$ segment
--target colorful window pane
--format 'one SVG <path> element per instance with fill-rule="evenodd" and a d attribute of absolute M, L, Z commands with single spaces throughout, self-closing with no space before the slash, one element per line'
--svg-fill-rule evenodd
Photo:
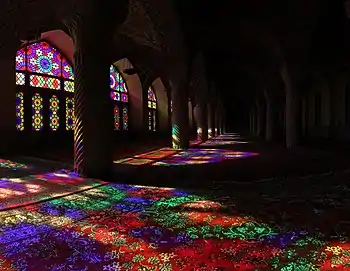
<path fill-rule="evenodd" d="M 66 79 L 74 80 L 74 75 L 72 66 L 68 61 L 66 58 L 62 57 L 62 77 Z"/>
<path fill-rule="evenodd" d="M 120 93 L 116 92 L 113 92 L 112 90 L 111 95 L 111 99 L 115 101 L 120 101 Z"/>
<path fill-rule="evenodd" d="M 120 73 L 117 74 L 118 78 L 117 76 L 118 80 L 118 86 L 117 90 L 121 92 L 127 93 L 128 92 L 126 86 L 125 82 L 123 78 Z"/>
<path fill-rule="evenodd" d="M 110 96 L 114 103 L 114 130 L 128 130 L 128 108 L 121 104 L 120 102 L 124 103 L 128 103 L 128 96 L 126 86 L 123 77 L 112 64 L 110 67 L 110 85 L 111 91 Z"/>
<path fill-rule="evenodd" d="M 116 104 L 114 107 L 114 130 L 120 130 L 120 111 L 118 106 Z"/>
<path fill-rule="evenodd" d="M 60 77 L 61 75 L 61 60 L 62 56 L 55 48 L 51 46 L 45 41 L 34 43 L 28 46 L 27 47 L 27 70 L 30 72 L 45 74 Z"/>
<path fill-rule="evenodd" d="M 122 92 L 121 97 L 122 102 L 127 103 L 128 101 L 128 95 L 123 93 Z"/>
<path fill-rule="evenodd" d="M 110 88 L 113 90 L 117 90 L 118 84 L 118 73 L 116 69 L 112 64 L 110 67 Z"/>
<path fill-rule="evenodd" d="M 128 130 L 128 110 L 127 108 L 123 108 L 122 114 L 123 120 L 123 130 Z"/>
<path fill-rule="evenodd" d="M 61 89 L 60 88 L 60 81 L 58 78 L 54 78 L 36 75 L 30 75 L 30 80 L 29 82 L 30 86 L 34 87 L 43 88 L 47 88 L 57 90 Z"/>
<path fill-rule="evenodd" d="M 74 128 L 74 99 L 70 97 L 66 97 L 66 130 L 73 130 Z"/>
<path fill-rule="evenodd" d="M 25 74 L 20 72 L 16 72 L 16 85 L 25 85 Z"/>
<path fill-rule="evenodd" d="M 149 131 L 152 131 L 152 126 L 153 128 L 152 121 L 152 111 L 149 111 L 148 114 L 148 127 Z"/>
<path fill-rule="evenodd" d="M 148 90 L 148 107 L 151 108 L 156 109 L 156 97 L 154 92 L 151 87 Z"/>
<path fill-rule="evenodd" d="M 25 48 L 21 48 L 21 49 L 17 51 L 16 56 L 15 63 L 16 61 L 16 70 L 21 71 L 27 70 L 26 69 L 25 59 L 26 55 L 26 50 Z"/>
<path fill-rule="evenodd" d="M 152 127 L 153 131 L 156 131 L 156 111 L 153 111 L 152 120 Z"/>
<path fill-rule="evenodd" d="M 59 127 L 59 99 L 57 98 L 58 97 L 54 95 L 50 98 L 49 102 L 50 104 L 49 108 L 49 112 L 50 116 L 49 115 L 50 123 L 50 129 L 53 131 L 57 131 Z"/>
<path fill-rule="evenodd" d="M 43 100 L 42 96 L 38 93 L 35 93 L 32 98 L 32 127 L 34 131 L 41 131 L 43 128 Z"/>
<path fill-rule="evenodd" d="M 24 96 L 22 92 L 20 92 L 16 94 L 16 127 L 17 131 L 23 131 L 24 129 Z"/>
<path fill-rule="evenodd" d="M 64 91 L 71 92 L 73 93 L 74 91 L 74 81 L 64 81 Z"/>
<path fill-rule="evenodd" d="M 148 92 L 148 106 L 149 110 L 148 119 L 148 124 L 149 131 L 156 131 L 156 109 L 157 107 L 156 102 L 157 102 L 155 94 L 152 88 L 153 87 L 149 87 Z"/>

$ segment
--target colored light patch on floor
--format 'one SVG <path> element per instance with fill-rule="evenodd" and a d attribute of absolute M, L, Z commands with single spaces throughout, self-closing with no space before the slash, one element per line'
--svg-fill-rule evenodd
<path fill-rule="evenodd" d="M 157 162 L 151 165 L 158 166 L 171 166 L 192 165 L 199 164 L 216 163 L 221 162 L 228 159 L 234 159 L 245 158 L 259 155 L 258 153 L 246 152 L 239 152 L 220 149 L 188 149 L 190 150 L 183 151 L 166 159 Z"/>
<path fill-rule="evenodd" d="M 174 154 L 179 152 L 171 148 L 164 148 L 162 149 L 161 149 L 153 151 L 146 153 L 135 155 L 134 158 L 152 159 L 162 159 L 166 157 Z"/>
<path fill-rule="evenodd" d="M 169 271 L 198 270 L 202 271 L 233 270 L 253 271 L 258 270 L 284 271 L 293 270 L 346 270 L 346 265 L 350 263 L 350 248 L 348 243 L 334 240 L 328 243 L 321 233 L 311 233 L 285 225 L 279 226 L 245 214 L 240 214 L 233 207 L 236 199 L 231 199 L 221 202 L 215 196 L 209 195 L 200 196 L 175 189 L 127 185 L 123 184 L 110 184 L 76 194 L 46 202 L 0 213 L 0 270 L 8 271 L 37 270 L 47 271 L 66 270 L 103 270 L 136 271 L 140 270 Z M 260 208 L 261 215 L 269 211 Z"/>
<path fill-rule="evenodd" d="M 230 141 L 218 139 L 213 139 L 215 140 L 212 140 L 202 143 L 201 146 L 210 146 L 214 147 L 216 146 L 231 145 L 242 144 L 246 144 L 250 142 L 240 141 Z"/>
<path fill-rule="evenodd" d="M 235 141 L 242 140 L 242 138 L 238 136 L 219 136 L 221 137 L 217 137 L 213 139 L 220 140 L 231 141 Z M 212 138 L 211 140 L 213 140 Z"/>
<path fill-rule="evenodd" d="M 80 177 L 73 173 L 64 170 L 61 171 L 50 173 L 34 175 L 18 178 L 4 178 L 0 179 L 0 211 L 5 209 L 18 207 L 57 197 L 64 196 L 73 193 L 93 188 L 93 187 L 105 184 L 106 183 L 92 179 L 85 179 Z"/>
<path fill-rule="evenodd" d="M 154 162 L 154 160 L 150 159 L 144 159 L 132 158 L 128 160 L 123 162 L 122 164 L 133 165 L 146 165 L 150 164 Z"/>
<path fill-rule="evenodd" d="M 196 146 L 203 143 L 202 142 L 201 140 L 193 140 L 189 142 L 191 147 Z"/>
<path fill-rule="evenodd" d="M 28 166 L 24 164 L 19 163 L 9 160 L 4 159 L 0 159 L 0 168 L 3 168 L 15 170 L 24 169 L 28 169 Z"/>

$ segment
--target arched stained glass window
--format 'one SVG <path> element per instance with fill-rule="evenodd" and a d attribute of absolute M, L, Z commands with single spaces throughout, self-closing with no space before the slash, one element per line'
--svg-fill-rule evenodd
<path fill-rule="evenodd" d="M 114 130 L 128 130 L 128 118 L 129 120 L 128 103 L 129 99 L 128 96 L 128 92 L 125 81 L 121 75 L 113 65 L 110 66 L 110 78 L 111 98 L 114 104 Z"/>
<path fill-rule="evenodd" d="M 156 131 L 157 127 L 157 101 L 154 90 L 153 91 L 152 87 L 149 87 L 148 92 L 148 127 L 149 131 Z"/>
<path fill-rule="evenodd" d="M 23 131 L 31 128 L 35 131 L 40 131 L 47 129 L 53 131 L 63 130 L 70 131 L 74 130 L 74 75 L 73 68 L 68 59 L 53 46 L 43 40 L 27 44 L 17 51 L 15 60 L 16 68 L 16 83 L 17 87 L 16 100 L 16 130 Z M 128 91 L 124 79 L 114 66 L 110 65 L 110 79 L 111 97 L 114 103 L 114 126 L 115 130 L 128 130 L 129 124 Z M 32 110 L 26 110 L 27 107 Z"/>
<path fill-rule="evenodd" d="M 72 66 L 67 59 L 56 48 L 45 41 L 39 41 L 27 44 L 17 51 L 15 60 L 16 68 L 16 83 L 17 87 L 16 102 L 16 116 L 17 120 L 16 127 L 18 131 L 28 130 L 31 125 L 33 131 L 39 131 L 46 130 L 57 131 L 61 128 L 68 130 L 72 130 L 75 126 L 69 125 L 72 112 L 67 106 L 66 99 L 70 99 L 73 105 L 74 101 L 73 95 L 74 89 L 74 75 Z M 66 118 L 66 121 L 61 123 L 59 118 Z M 25 110 L 30 107 L 33 110 Z M 28 120 L 31 119 L 31 124 Z M 27 114 L 32 116 L 25 116 Z"/>

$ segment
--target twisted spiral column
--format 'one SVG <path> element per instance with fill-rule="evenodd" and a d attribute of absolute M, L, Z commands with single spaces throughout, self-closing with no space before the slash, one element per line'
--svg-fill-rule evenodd
<path fill-rule="evenodd" d="M 75 45 L 74 61 L 75 83 L 75 90 L 74 94 L 75 108 L 74 149 L 74 166 L 75 172 L 88 177 L 103 178 L 110 176 L 113 161 L 112 158 L 112 150 L 113 112 L 110 98 L 109 73 L 110 60 L 109 51 L 109 41 L 103 30 L 97 29 L 99 26 L 103 29 L 103 25 L 97 23 L 92 16 L 85 17 L 78 13 L 76 17 L 69 26 Z"/>

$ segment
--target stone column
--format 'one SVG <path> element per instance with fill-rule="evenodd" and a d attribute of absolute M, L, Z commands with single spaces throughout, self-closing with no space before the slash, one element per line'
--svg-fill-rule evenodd
<path fill-rule="evenodd" d="M 212 104 L 208 104 L 208 137 L 209 139 L 215 136 L 215 117 L 214 108 Z"/>
<path fill-rule="evenodd" d="M 252 134 L 254 133 L 253 128 L 253 116 L 254 118 L 253 114 L 253 110 L 251 109 L 249 113 L 249 133 Z"/>
<path fill-rule="evenodd" d="M 188 92 L 188 84 L 189 84 L 187 71 L 187 67 L 183 67 L 172 70 L 170 76 L 170 80 L 172 103 L 172 144 L 174 149 L 187 149 L 189 146 L 189 125 Z"/>
<path fill-rule="evenodd" d="M 22 91 L 20 87 L 16 86 L 16 81 L 15 58 L 17 48 L 13 46 L 12 50 L 5 50 L 7 48 L 2 48 L 4 51 L 0 53 L 0 71 L 1 69 L 0 83 L 2 90 L 0 91 L 0 95 L 1 105 L 0 110 L 2 118 L 1 117 L 0 128 L 1 136 L 0 147 L 3 153 L 6 152 L 12 153 L 20 149 L 21 144 L 20 142 L 22 138 L 24 131 L 16 131 L 16 90 L 23 93 L 24 99 L 28 99 L 29 93 L 25 93 L 24 88 Z M 31 121 L 30 116 L 26 116 L 24 111 L 24 124 L 23 128 L 28 126 L 30 132 L 31 126 Z"/>
<path fill-rule="evenodd" d="M 265 93 L 266 105 L 266 120 L 265 137 L 266 141 L 272 141 L 274 133 L 275 125 L 274 120 L 273 103 L 273 99 L 272 95 L 268 93 L 265 90 L 264 95 Z"/>
<path fill-rule="evenodd" d="M 68 25 L 75 47 L 74 59 L 75 89 L 74 97 L 75 103 L 74 156 L 74 167 L 76 172 L 89 177 L 105 179 L 110 177 L 113 163 L 112 149 L 113 116 L 112 103 L 110 97 L 110 81 L 109 68 L 112 61 L 111 56 L 111 49 L 113 38 L 113 34 L 115 30 L 113 20 L 108 20 L 113 18 L 105 6 L 96 1 L 91 1 L 84 9 L 84 13 L 77 13 L 75 18 Z"/>
<path fill-rule="evenodd" d="M 282 68 L 281 74 L 286 86 L 286 103 L 285 107 L 286 133 L 286 148 L 292 148 L 296 146 L 298 142 L 297 130 L 298 120 L 298 98 L 296 86 L 296 79 L 294 75 L 287 68 L 286 63 Z"/>
<path fill-rule="evenodd" d="M 219 107 L 217 107 L 217 110 L 215 112 L 215 136 L 217 136 L 221 133 L 219 133 L 220 117 L 220 114 Z"/>
<path fill-rule="evenodd" d="M 194 109 L 194 115 L 196 122 L 195 120 L 197 127 L 197 139 L 202 141 L 206 141 L 208 138 L 208 120 L 207 107 L 205 103 L 204 102 L 200 104 L 197 104 Z"/>
<path fill-rule="evenodd" d="M 257 128 L 256 134 L 259 138 L 260 137 L 264 136 L 264 122 L 265 118 L 264 113 L 264 107 L 260 100 L 256 102 L 257 108 L 257 120 L 256 118 L 257 124 Z"/>

